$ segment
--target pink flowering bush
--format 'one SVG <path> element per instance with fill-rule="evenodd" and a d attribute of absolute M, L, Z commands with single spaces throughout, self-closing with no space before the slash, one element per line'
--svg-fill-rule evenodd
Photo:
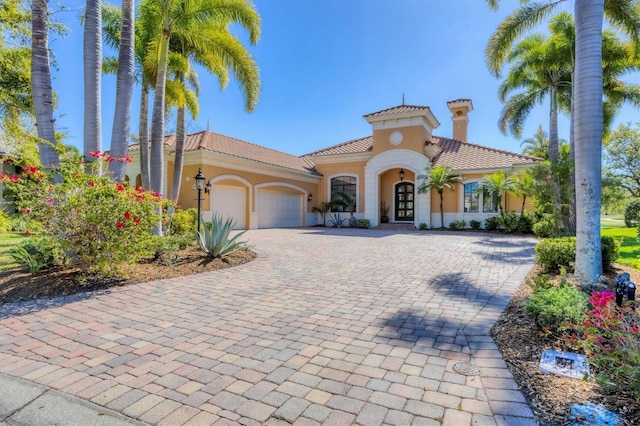
<path fill-rule="evenodd" d="M 640 398 L 640 314 L 627 303 L 619 308 L 615 302 L 615 294 L 609 290 L 602 292 L 594 292 L 589 299 L 592 309 L 586 312 L 584 321 L 577 328 L 579 335 L 572 335 L 571 339 L 573 343 L 584 351 L 598 372 L 596 379 L 606 390 L 613 391 L 623 388 L 632 389 Z"/>
<path fill-rule="evenodd" d="M 63 249 L 68 263 L 88 272 L 106 272 L 115 269 L 124 262 L 134 263 L 147 252 L 152 230 L 163 218 L 163 213 L 169 204 L 161 195 L 122 183 L 115 182 L 100 172 L 107 169 L 107 163 L 114 161 L 127 161 L 128 157 L 117 159 L 99 152 L 91 153 L 95 160 L 90 163 L 81 162 L 80 154 L 75 151 L 67 151 L 60 154 L 61 166 L 47 170 L 32 166 L 22 166 L 18 175 L 0 175 L 1 180 L 15 201 L 19 215 L 30 217 L 42 225 L 42 233 L 55 239 Z M 54 183 L 56 179 L 63 183 Z"/>

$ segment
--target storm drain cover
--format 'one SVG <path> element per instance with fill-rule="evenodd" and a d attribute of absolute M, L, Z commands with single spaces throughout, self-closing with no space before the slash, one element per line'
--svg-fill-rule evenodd
<path fill-rule="evenodd" d="M 474 364 L 465 362 L 460 362 L 462 363 L 457 363 L 453 365 L 453 370 L 460 374 L 468 376 L 476 376 L 481 374 L 481 370 L 476 366 Z"/>

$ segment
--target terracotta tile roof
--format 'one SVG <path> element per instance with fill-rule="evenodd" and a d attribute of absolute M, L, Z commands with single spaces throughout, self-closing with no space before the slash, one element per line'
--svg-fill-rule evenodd
<path fill-rule="evenodd" d="M 371 152 L 373 145 L 373 136 L 368 136 L 366 137 L 352 140 L 326 148 L 305 155 L 310 157 L 324 155 L 349 154 Z"/>
<path fill-rule="evenodd" d="M 434 165 L 447 165 L 457 170 L 489 169 L 493 168 L 508 167 L 521 164 L 530 164 L 541 160 L 540 159 L 520 154 L 451 139 L 434 136 L 431 142 L 438 145 L 443 151 L 434 159 Z M 308 154 L 313 160 L 313 156 L 343 154 L 352 154 L 372 152 L 373 138 L 369 137 L 353 140 Z"/>
<path fill-rule="evenodd" d="M 447 165 L 455 170 L 467 170 L 493 168 L 509 167 L 517 165 L 531 164 L 540 161 L 540 159 L 520 154 L 446 138 L 434 136 L 431 141 L 438 144 L 442 151 L 434 160 L 434 166 L 443 165 Z"/>
<path fill-rule="evenodd" d="M 202 131 L 194 134 L 187 135 L 185 143 L 185 151 L 189 151 L 201 149 L 220 153 L 280 167 L 293 170 L 305 172 L 314 175 L 321 176 L 321 174 L 315 170 L 315 165 L 308 158 L 300 157 L 230 137 L 209 131 Z M 164 141 L 165 145 L 175 147 L 175 135 L 167 135 Z M 139 149 L 139 144 L 128 147 L 131 149 Z"/>
<path fill-rule="evenodd" d="M 379 111 L 364 115 L 363 118 L 377 117 L 396 114 L 404 112 L 421 111 L 427 111 L 431 112 L 430 108 L 427 106 L 403 105 L 398 105 L 400 106 L 393 107 Z"/>
<path fill-rule="evenodd" d="M 461 102 L 469 102 L 473 101 L 471 99 L 461 98 L 460 99 L 450 100 L 452 101 L 447 101 L 447 104 L 449 104 Z"/>

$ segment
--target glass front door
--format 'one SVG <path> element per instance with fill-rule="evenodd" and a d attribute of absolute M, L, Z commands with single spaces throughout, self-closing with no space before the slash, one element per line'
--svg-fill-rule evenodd
<path fill-rule="evenodd" d="M 395 186 L 395 221 L 414 221 L 414 184 L 405 182 L 404 183 L 400 183 Z"/>

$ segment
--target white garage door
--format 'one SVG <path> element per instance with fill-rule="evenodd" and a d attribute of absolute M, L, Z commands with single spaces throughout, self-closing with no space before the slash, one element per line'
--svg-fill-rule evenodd
<path fill-rule="evenodd" d="M 288 193 L 269 190 L 259 190 L 257 202 L 258 224 L 259 228 L 297 227 L 302 226 L 302 194 L 296 193 Z"/>
<path fill-rule="evenodd" d="M 211 203 L 209 217 L 212 213 L 216 213 L 225 219 L 232 217 L 235 221 L 234 229 L 246 229 L 246 188 L 242 187 L 223 186 L 219 185 L 213 185 L 211 195 Z"/>

